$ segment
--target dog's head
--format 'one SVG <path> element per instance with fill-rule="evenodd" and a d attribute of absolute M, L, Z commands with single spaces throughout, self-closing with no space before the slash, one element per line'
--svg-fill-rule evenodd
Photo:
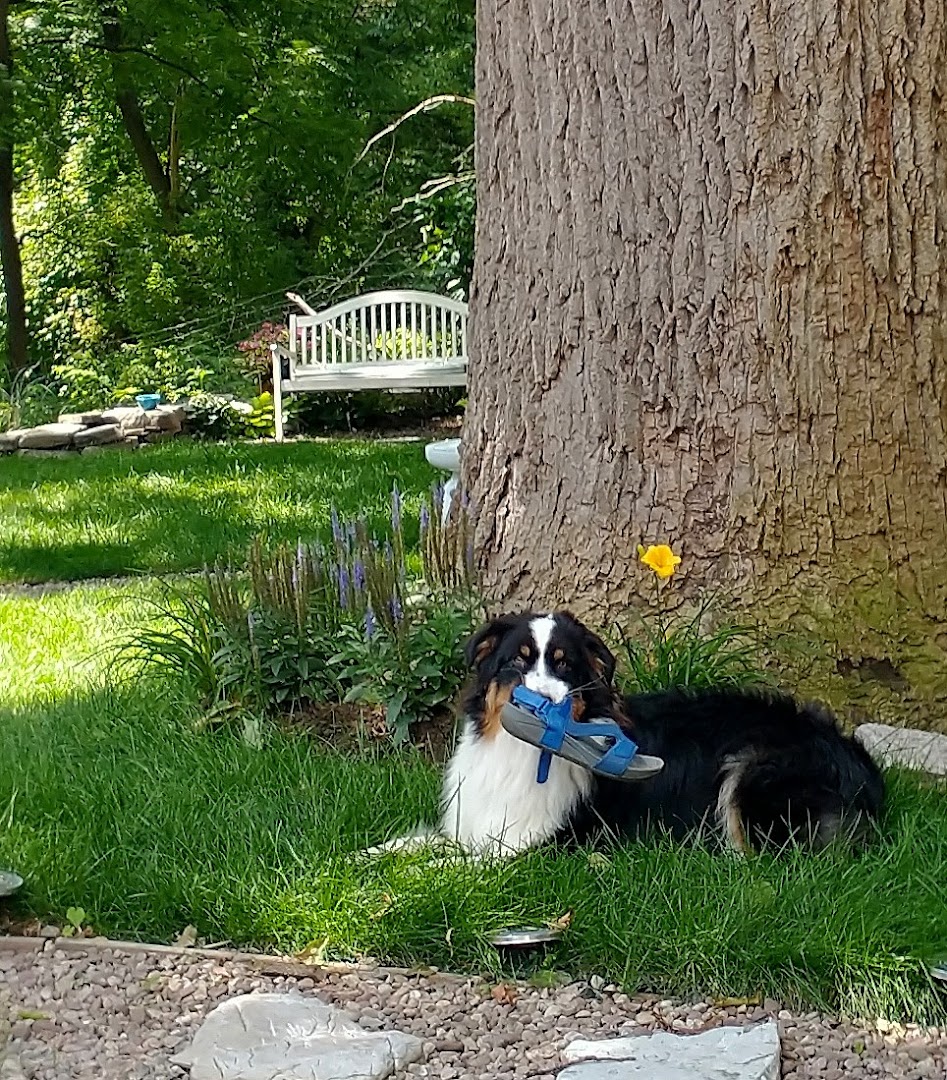
<path fill-rule="evenodd" d="M 556 702 L 571 698 L 574 718 L 608 715 L 613 699 L 612 681 L 615 669 L 615 658 L 600 637 L 566 611 L 550 614 L 503 615 L 483 626 L 468 640 L 465 656 L 473 676 L 464 703 L 466 713 L 477 723 L 481 736 L 496 735 L 500 727 L 499 711 L 509 699 L 514 687 L 520 684 Z"/>

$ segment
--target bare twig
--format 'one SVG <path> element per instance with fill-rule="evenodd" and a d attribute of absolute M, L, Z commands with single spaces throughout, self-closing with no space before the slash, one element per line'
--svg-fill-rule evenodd
<path fill-rule="evenodd" d="M 444 104 L 453 103 L 464 104 L 473 107 L 475 103 L 474 99 L 466 96 L 450 94 L 442 94 L 428 98 L 418 104 L 369 139 L 353 164 L 353 168 L 364 158 L 373 145 L 394 131 L 409 119 L 421 113 L 430 111 Z"/>

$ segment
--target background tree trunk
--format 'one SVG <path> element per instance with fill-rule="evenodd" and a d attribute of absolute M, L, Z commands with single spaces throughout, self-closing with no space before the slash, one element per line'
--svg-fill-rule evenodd
<path fill-rule="evenodd" d="M 160 159 L 154 142 L 148 130 L 132 75 L 127 61 L 123 54 L 124 37 L 118 9 L 108 4 L 104 10 L 102 23 L 103 43 L 110 55 L 115 99 L 126 132 L 134 150 L 145 179 L 152 191 L 165 221 L 170 225 L 175 219 L 171 180 Z"/>
<path fill-rule="evenodd" d="M 20 248 L 15 229 L 13 209 L 15 189 L 13 93 L 12 88 L 12 53 L 9 37 L 9 0 L 0 0 L 0 261 L 6 310 L 6 348 L 9 371 L 14 376 L 28 368 L 28 335 L 25 296 Z"/>
<path fill-rule="evenodd" d="M 488 590 L 507 605 L 572 605 L 600 626 L 651 595 L 651 576 L 634 562 L 638 542 L 670 542 L 685 558 L 672 594 L 684 598 L 704 586 L 720 586 L 765 621 L 829 646 L 808 682 L 828 698 L 894 716 L 907 702 L 947 700 L 947 37 L 944 0 L 770 0 L 703 0 L 698 6 L 660 0 L 480 0 L 478 33 L 478 222 L 470 401 L 464 432 L 466 482 L 476 499 Z"/>

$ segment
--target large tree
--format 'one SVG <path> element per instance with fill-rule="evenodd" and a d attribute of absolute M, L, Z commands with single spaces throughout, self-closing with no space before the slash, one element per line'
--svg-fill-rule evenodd
<path fill-rule="evenodd" d="M 481 0 L 478 29 L 478 219 L 470 403 L 465 429 L 465 478 L 477 501 L 488 588 L 508 603 L 571 604 L 603 626 L 652 587 L 634 562 L 638 542 L 670 542 L 686 557 L 679 595 L 717 585 L 773 625 L 789 625 L 823 642 L 837 672 L 881 680 L 874 707 L 894 688 L 944 696 L 947 692 L 947 36 L 944 0 L 774 0 L 763 6 L 744 0 L 588 0 Z"/>

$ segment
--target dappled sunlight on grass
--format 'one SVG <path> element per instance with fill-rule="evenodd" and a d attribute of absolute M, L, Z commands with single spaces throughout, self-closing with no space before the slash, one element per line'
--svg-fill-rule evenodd
<path fill-rule="evenodd" d="M 72 588 L 37 596 L 0 596 L 0 653 L 4 676 L 0 689 L 0 705 L 10 706 L 40 699 L 50 701 L 59 700 L 76 691 L 85 692 L 90 684 L 101 685 L 118 636 L 155 614 L 150 603 L 159 596 L 160 582 L 143 580 L 118 587 Z"/>
<path fill-rule="evenodd" d="M 261 532 L 286 540 L 327 534 L 332 502 L 343 517 L 365 513 L 371 525 L 380 527 L 388 516 L 388 495 L 394 482 L 404 491 L 410 509 L 438 477 L 424 460 L 422 443 L 347 439 L 293 444 L 204 444 L 181 440 L 140 451 L 40 461 L 34 458 L 5 458 L 0 479 L 0 518 L 5 522 L 0 541 L 0 581 L 37 581 L 104 576 L 126 573 L 194 569 L 219 557 L 241 558 L 253 534 Z"/>

